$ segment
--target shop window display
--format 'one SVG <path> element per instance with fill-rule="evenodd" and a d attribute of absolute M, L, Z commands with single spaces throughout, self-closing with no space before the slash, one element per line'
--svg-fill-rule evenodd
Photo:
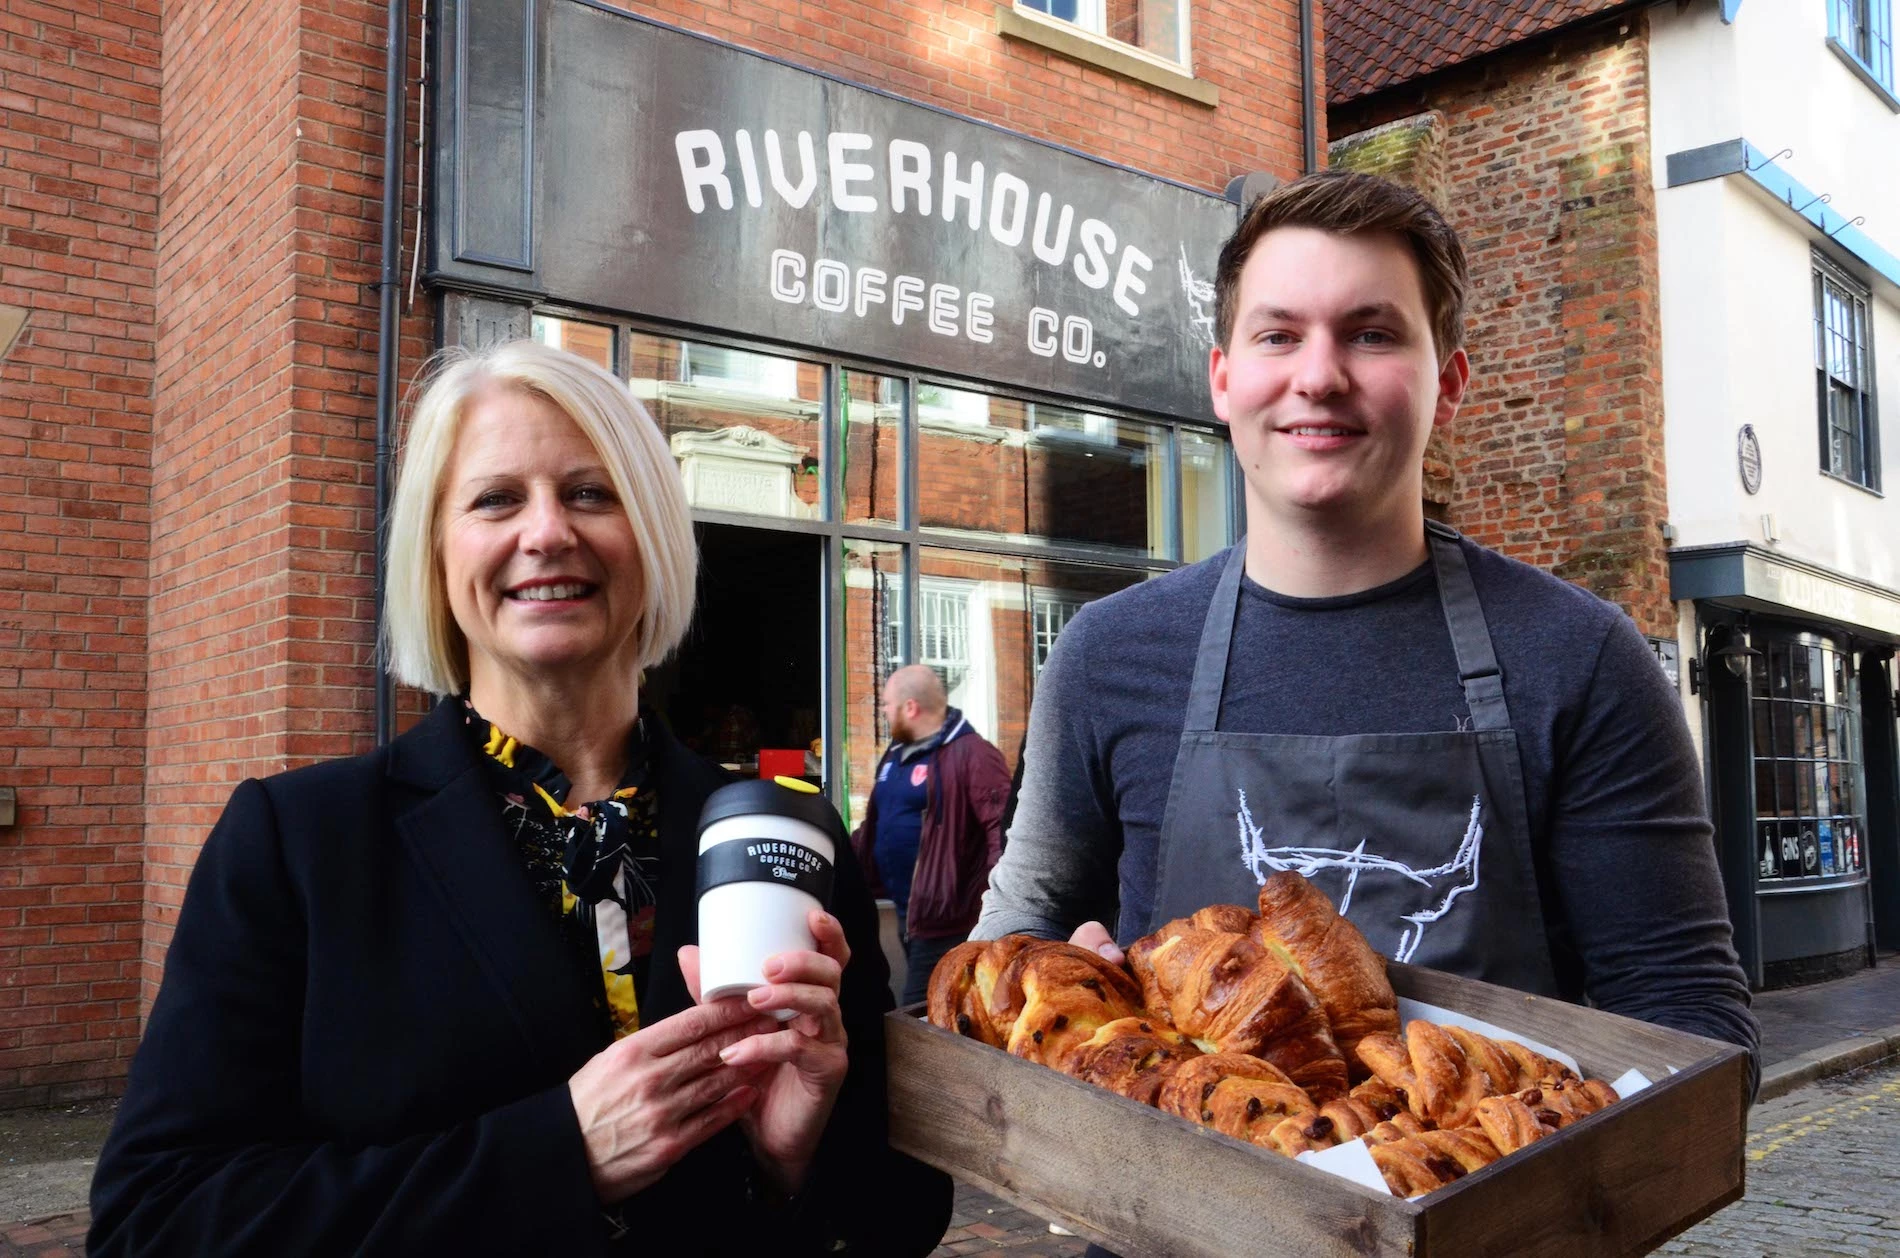
<path fill-rule="evenodd" d="M 1757 829 L 1758 874 L 1763 883 L 1859 876 L 1865 872 L 1864 831 L 1865 824 L 1858 691 L 1851 656 L 1830 640 L 1813 635 L 1766 639 L 1757 633 L 1757 644 L 1765 648 L 1752 662 L 1751 687 Z"/>

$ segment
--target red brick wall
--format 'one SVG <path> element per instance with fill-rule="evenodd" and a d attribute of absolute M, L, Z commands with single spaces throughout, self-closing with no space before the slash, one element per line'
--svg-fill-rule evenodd
<path fill-rule="evenodd" d="M 0 833 L 0 1106 L 94 1094 L 122 1072 L 137 1030 L 141 878 L 141 764 L 144 750 L 146 600 L 159 140 L 159 4 L 149 0 L 107 6 L 0 0 L 0 302 L 29 311 L 27 329 L 0 370 L 0 710 L 0 783 L 18 790 L 18 822 Z"/>
<path fill-rule="evenodd" d="M 371 736 L 373 442 L 381 181 L 384 10 L 370 5 L 287 5 L 186 3 L 166 11 L 162 221 L 160 225 L 159 303 L 167 315 L 159 341 L 156 419 L 147 848 L 146 995 L 152 994 L 190 865 L 236 780 L 366 748 Z M 428 350 L 429 323 L 406 321 L 403 372 L 412 373 Z"/>
<path fill-rule="evenodd" d="M 1299 89 L 1298 0 L 1189 0 L 1192 71 L 1221 90 L 1220 102 L 1212 109 L 1032 45 L 998 37 L 995 0 L 839 0 L 773 3 L 756 0 L 630 0 L 619 7 L 873 86 L 1215 192 L 1235 175 L 1263 169 L 1288 178 L 1303 165 Z M 1323 74 L 1323 23 L 1314 0 L 1315 78 Z"/>
<path fill-rule="evenodd" d="M 116 1088 L 160 970 L 191 863 L 236 780 L 367 747 L 371 720 L 371 487 L 381 176 L 384 7 L 371 3 L 178 0 L 161 11 L 155 0 L 0 0 L 0 302 L 29 307 L 34 319 L 0 380 L 0 528 L 22 540 L 0 563 L 0 783 L 21 789 L 21 824 L 0 836 L 0 1104 L 98 1094 Z M 677 2 L 641 11 L 813 67 L 1211 190 L 1254 168 L 1291 175 L 1301 160 L 1296 0 L 1193 4 L 1195 72 L 1223 91 L 1216 110 L 996 35 L 993 0 L 832 3 Z M 399 378 L 412 379 L 434 340 L 431 318 L 405 318 Z M 410 135 L 421 51 L 419 0 L 411 2 Z M 1021 626 L 998 622 L 1008 656 L 1022 659 Z M 1015 703 L 998 744 L 1021 736 Z"/>
<path fill-rule="evenodd" d="M 1332 111 L 1333 161 L 1407 180 L 1436 195 L 1465 240 L 1474 279 L 1466 324 L 1473 382 L 1445 447 L 1451 479 L 1445 518 L 1475 539 L 1562 575 L 1625 607 L 1648 634 L 1674 634 L 1661 525 L 1666 519 L 1654 200 L 1648 150 L 1646 27 L 1632 16 L 1622 36 L 1613 25 L 1539 44 L 1405 90 Z M 1436 111 L 1428 141 L 1404 146 L 1359 132 L 1420 110 Z"/>

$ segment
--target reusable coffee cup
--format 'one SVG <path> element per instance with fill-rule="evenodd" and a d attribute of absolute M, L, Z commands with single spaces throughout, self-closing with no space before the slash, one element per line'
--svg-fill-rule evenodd
<path fill-rule="evenodd" d="M 762 968 L 768 957 L 788 951 L 816 949 L 806 918 L 810 910 L 829 908 L 835 854 L 848 842 L 841 817 L 831 803 L 811 785 L 794 778 L 748 780 L 722 787 L 709 797 L 700 814 L 697 872 L 701 995 L 705 1001 L 742 994 L 766 983 Z M 781 1009 L 775 1016 L 788 1021 L 795 1014 Z"/>

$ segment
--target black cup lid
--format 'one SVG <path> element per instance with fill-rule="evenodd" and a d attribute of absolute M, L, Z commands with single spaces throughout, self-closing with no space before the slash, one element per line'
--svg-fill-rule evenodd
<path fill-rule="evenodd" d="M 699 821 L 699 833 L 719 820 L 742 815 L 766 815 L 786 817 L 805 822 L 822 830 L 833 839 L 840 853 L 848 841 L 842 818 L 826 796 L 792 789 L 766 779 L 753 779 L 730 784 L 714 791 L 703 806 Z"/>

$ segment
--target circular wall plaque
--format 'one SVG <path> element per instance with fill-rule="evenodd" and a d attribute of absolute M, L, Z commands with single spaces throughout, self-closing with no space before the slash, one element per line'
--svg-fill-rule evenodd
<path fill-rule="evenodd" d="M 1752 495 L 1758 492 L 1761 482 L 1761 453 L 1758 440 L 1752 425 L 1744 424 L 1738 433 L 1738 461 L 1743 487 L 1748 494 Z"/>

